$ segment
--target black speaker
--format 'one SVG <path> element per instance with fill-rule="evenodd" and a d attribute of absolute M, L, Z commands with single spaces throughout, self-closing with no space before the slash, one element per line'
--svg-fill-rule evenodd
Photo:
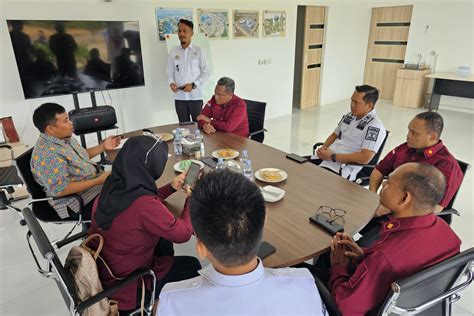
<path fill-rule="evenodd" d="M 104 105 L 106 106 L 100 106 L 94 107 L 84 108 L 77 110 L 73 110 L 69 111 L 69 117 L 73 124 L 74 128 L 74 133 L 78 135 L 98 131 L 107 129 L 113 127 L 117 122 L 116 114 L 114 108 L 110 106 Z"/>

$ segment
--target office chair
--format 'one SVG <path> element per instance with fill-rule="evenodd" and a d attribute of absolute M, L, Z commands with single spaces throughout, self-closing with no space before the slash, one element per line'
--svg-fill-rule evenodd
<path fill-rule="evenodd" d="M 27 234 L 27 241 L 34 260 L 37 266 L 39 274 L 46 278 L 54 279 L 60 291 L 64 301 L 71 315 L 80 315 L 89 307 L 105 298 L 109 297 L 118 290 L 142 278 L 149 277 L 152 285 L 144 310 L 145 315 L 151 315 L 154 301 L 156 279 L 153 271 L 148 269 L 138 269 L 124 279 L 119 281 L 111 287 L 82 302 L 79 299 L 76 293 L 74 281 L 69 275 L 69 271 L 64 266 L 48 238 L 34 214 L 29 208 L 24 208 L 22 212 L 29 230 Z M 87 236 L 86 231 L 57 243 L 58 249 L 78 239 Z M 46 269 L 40 264 L 36 254 L 31 245 L 30 240 L 32 236 L 41 255 L 46 262 Z M 132 314 L 138 313 L 142 310 L 138 307 Z"/>
<path fill-rule="evenodd" d="M 70 232 L 68 232 L 64 238 L 68 237 L 76 227 L 83 223 L 87 223 L 91 220 L 84 220 L 80 211 L 79 214 L 79 219 L 73 219 L 69 218 L 61 219 L 54 208 L 49 204 L 48 200 L 56 200 L 74 198 L 79 201 L 81 212 L 84 207 L 83 199 L 80 195 L 76 194 L 65 196 L 60 198 L 54 197 L 47 197 L 41 185 L 37 183 L 33 176 L 30 164 L 33 148 L 32 148 L 27 151 L 15 159 L 17 167 L 32 199 L 27 205 L 32 205 L 32 209 L 36 217 L 41 221 L 59 224 L 70 223 L 76 222 Z"/>
<path fill-rule="evenodd" d="M 346 163 L 342 163 L 339 171 L 339 175 L 341 175 L 342 170 L 346 166 L 361 166 L 363 167 L 358 173 L 354 182 L 362 186 L 367 186 L 369 183 L 370 175 L 373 170 L 377 164 L 383 151 L 385 145 L 390 133 L 387 129 L 386 135 L 380 147 L 368 164 Z M 323 145 L 325 143 L 319 142 L 313 145 L 313 154 L 318 147 Z M 311 156 L 304 156 L 307 158 L 313 163 L 319 165 L 320 161 L 319 159 L 315 160 L 310 160 Z"/>
<path fill-rule="evenodd" d="M 264 132 L 268 131 L 264 127 L 265 112 L 266 108 L 266 103 L 262 102 L 244 99 L 246 103 L 247 107 L 247 111 L 249 127 L 249 138 L 258 142 L 263 143 L 263 141 L 265 136 Z"/>
<path fill-rule="evenodd" d="M 474 248 L 470 248 L 442 262 L 418 272 L 413 275 L 392 283 L 391 288 L 384 303 L 378 311 L 378 315 L 402 315 L 411 314 L 431 316 L 444 315 L 452 315 L 452 306 L 460 297 L 459 293 L 470 285 L 473 281 L 474 265 Z M 322 299 L 325 304 L 329 314 L 337 316 L 341 315 L 328 289 L 322 282 L 317 279 L 316 283 Z"/>

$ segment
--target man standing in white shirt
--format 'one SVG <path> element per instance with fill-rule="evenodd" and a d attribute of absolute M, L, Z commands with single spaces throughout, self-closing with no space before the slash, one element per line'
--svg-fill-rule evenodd
<path fill-rule="evenodd" d="M 265 203 L 258 187 L 242 175 L 228 170 L 220 170 L 208 173 L 200 179 L 193 190 L 190 205 L 190 214 L 197 241 L 196 248 L 201 259 L 208 259 L 211 264 L 199 271 L 200 276 L 187 280 L 166 284 L 160 295 L 156 316 L 167 315 L 327 315 L 325 306 L 322 302 L 313 277 L 306 268 L 286 268 L 276 269 L 264 268 L 262 260 L 256 256 L 262 239 L 265 217 Z"/>
<path fill-rule="evenodd" d="M 197 121 L 196 117 L 200 114 L 203 105 L 202 86 L 208 79 L 210 75 L 204 52 L 201 48 L 191 43 L 193 32 L 193 24 L 190 20 L 181 19 L 178 25 L 178 35 L 181 45 L 173 48 L 169 53 L 167 70 L 169 86 L 174 93 L 176 111 L 178 116 L 179 122 Z"/>

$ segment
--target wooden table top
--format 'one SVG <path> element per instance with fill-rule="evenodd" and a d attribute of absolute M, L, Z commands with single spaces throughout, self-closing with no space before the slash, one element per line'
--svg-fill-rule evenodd
<path fill-rule="evenodd" d="M 471 74 L 467 76 L 460 76 L 456 73 L 452 72 L 437 72 L 430 74 L 426 75 L 427 78 L 443 79 L 448 80 L 461 81 L 474 82 L 474 74 Z"/>
<path fill-rule="evenodd" d="M 374 214 L 378 204 L 378 195 L 326 170 L 308 162 L 300 164 L 285 157 L 286 153 L 266 145 L 232 134 L 218 132 L 212 135 L 203 134 L 206 152 L 206 156 L 210 156 L 212 151 L 223 148 L 230 148 L 240 151 L 247 149 L 254 171 L 267 167 L 278 168 L 288 173 L 288 178 L 283 182 L 271 185 L 284 189 L 286 193 L 283 199 L 274 203 L 266 203 L 266 220 L 263 239 L 276 247 L 276 252 L 264 259 L 264 265 L 268 267 L 279 267 L 290 266 L 310 259 L 329 250 L 331 235 L 309 221 L 309 217 L 315 215 L 318 208 L 323 205 L 346 210 L 345 223 L 345 231 L 352 234 L 357 232 L 368 223 Z M 164 173 L 157 183 L 162 186 L 167 183 L 177 174 L 173 168 L 175 163 L 188 157 L 175 157 L 173 151 L 173 141 L 168 141 L 169 153 L 173 155 L 169 158 Z M 167 198 L 167 206 L 177 215 L 181 212 L 184 202 L 185 196 L 184 192 L 178 192 Z M 173 124 L 158 127 L 148 128 L 154 132 L 170 132 L 179 125 Z M 141 130 L 121 135 L 125 138 L 141 135 Z M 196 127 L 192 126 L 184 126 L 193 133 Z M 264 186 L 268 184 L 255 180 L 257 185 Z M 113 160 L 115 154 L 108 155 Z M 206 166 L 205 171 L 211 170 Z"/>

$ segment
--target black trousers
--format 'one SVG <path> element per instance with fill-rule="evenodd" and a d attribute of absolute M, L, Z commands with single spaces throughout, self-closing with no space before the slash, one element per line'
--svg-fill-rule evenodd
<path fill-rule="evenodd" d="M 203 105 L 203 101 L 201 100 L 188 100 L 190 101 L 182 100 L 175 100 L 175 107 L 178 118 L 180 123 L 192 121 L 197 122 L 197 117 L 201 112 Z"/>

